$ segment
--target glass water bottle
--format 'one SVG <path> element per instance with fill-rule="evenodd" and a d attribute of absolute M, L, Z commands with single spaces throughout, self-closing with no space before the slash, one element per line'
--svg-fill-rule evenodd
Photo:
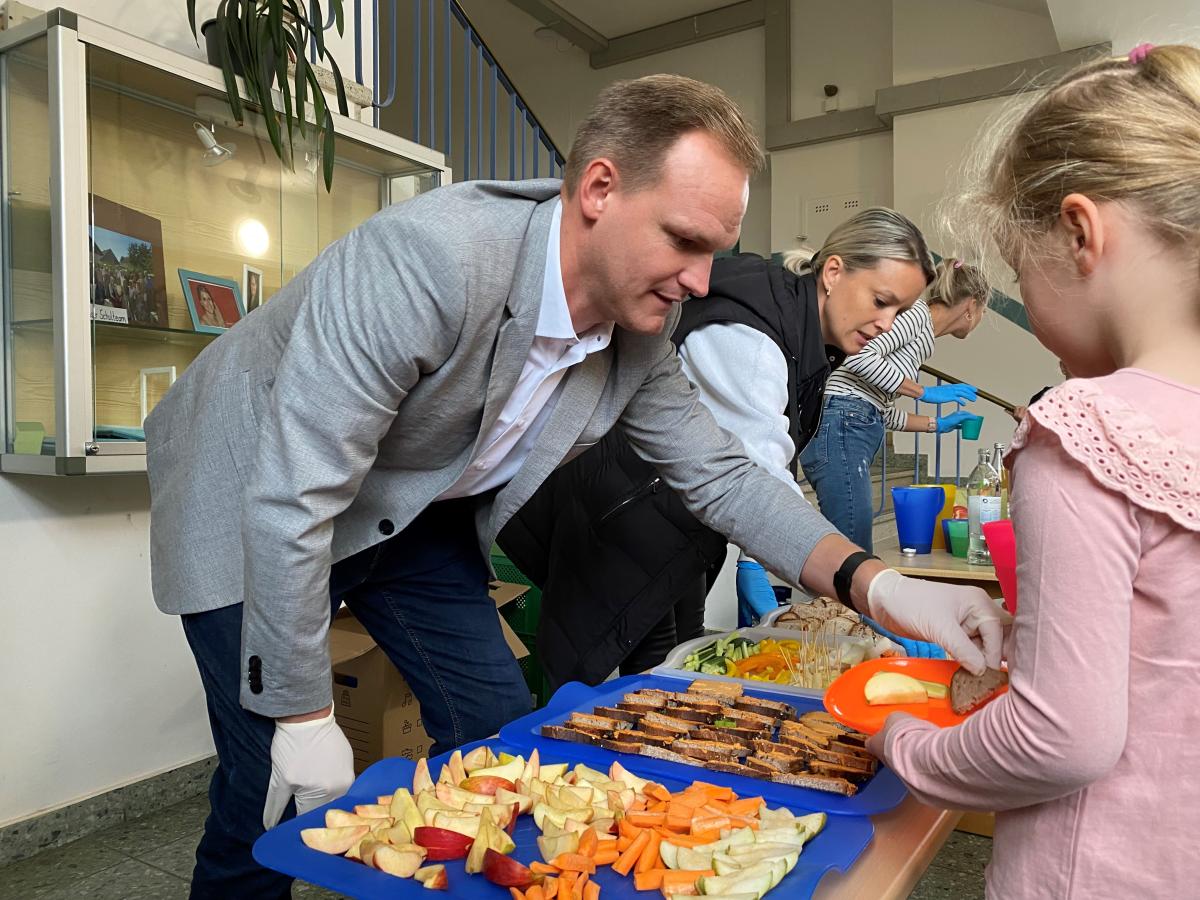
<path fill-rule="evenodd" d="M 990 462 L 991 450 L 979 449 L 979 462 L 969 477 L 967 486 L 969 522 L 969 537 L 968 560 L 969 564 L 990 565 L 991 560 L 982 531 L 982 524 L 1001 519 L 1001 478 Z"/>

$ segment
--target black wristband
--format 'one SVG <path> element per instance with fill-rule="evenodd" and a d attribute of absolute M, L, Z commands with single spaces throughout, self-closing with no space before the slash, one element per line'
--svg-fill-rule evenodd
<path fill-rule="evenodd" d="M 833 583 L 838 600 L 852 611 L 858 612 L 851 602 L 850 591 L 854 575 L 861 564 L 870 559 L 880 559 L 866 551 L 860 550 L 848 556 L 833 577 Z"/>

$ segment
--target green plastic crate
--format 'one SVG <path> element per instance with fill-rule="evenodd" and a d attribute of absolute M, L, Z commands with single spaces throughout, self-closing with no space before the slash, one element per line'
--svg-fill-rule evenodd
<path fill-rule="evenodd" d="M 541 592 L 503 553 L 493 552 L 491 556 L 492 565 L 498 579 L 502 581 L 530 586 L 530 590 L 516 600 L 504 606 L 501 613 L 512 629 L 520 635 L 536 635 L 540 619 Z"/>
<path fill-rule="evenodd" d="M 502 581 L 529 586 L 530 590 L 501 609 L 501 614 L 531 653 L 519 662 L 531 696 L 535 710 L 545 705 L 552 693 L 538 657 L 536 636 L 540 619 L 541 601 L 541 592 L 498 548 L 494 548 L 490 559 L 497 578 Z"/>

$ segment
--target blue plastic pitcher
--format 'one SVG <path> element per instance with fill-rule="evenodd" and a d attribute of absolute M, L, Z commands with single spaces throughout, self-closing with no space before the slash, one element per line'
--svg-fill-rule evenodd
<path fill-rule="evenodd" d="M 892 494 L 899 540 L 901 549 L 912 548 L 919 554 L 931 553 L 934 525 L 945 500 L 945 490 L 940 487 L 892 487 Z"/>

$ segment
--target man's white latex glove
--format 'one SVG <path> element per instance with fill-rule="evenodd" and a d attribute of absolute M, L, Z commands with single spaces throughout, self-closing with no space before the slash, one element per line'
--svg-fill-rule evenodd
<path fill-rule="evenodd" d="M 271 748 L 271 774 L 263 814 L 263 826 L 268 829 L 278 824 L 290 799 L 295 796 L 297 816 L 344 794 L 354 780 L 352 747 L 336 722 L 332 708 L 326 717 L 302 722 L 290 723 L 277 721 Z"/>
<path fill-rule="evenodd" d="M 1012 617 L 979 587 L 948 584 L 906 577 L 893 569 L 885 569 L 872 580 L 868 588 L 869 615 L 886 628 L 899 634 L 938 644 L 972 674 L 981 674 L 986 667 L 1000 667 L 1006 627 L 1012 623 Z"/>

